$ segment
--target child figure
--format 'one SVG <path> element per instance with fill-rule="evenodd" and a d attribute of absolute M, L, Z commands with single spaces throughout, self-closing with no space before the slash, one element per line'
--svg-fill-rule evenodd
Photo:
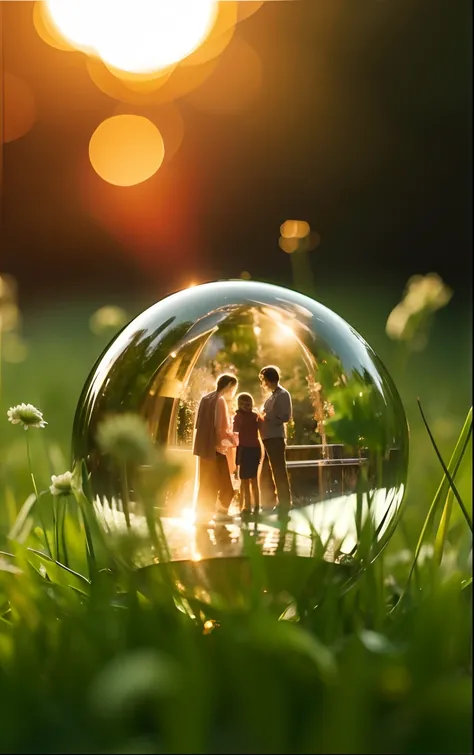
<path fill-rule="evenodd" d="M 241 484 L 241 514 L 247 516 L 252 513 L 251 501 L 253 497 L 253 512 L 256 516 L 260 511 L 260 494 L 257 477 L 259 464 L 261 459 L 261 447 L 258 434 L 259 426 L 259 415 L 253 408 L 254 403 L 251 395 L 247 393 L 241 393 L 238 397 L 238 408 L 233 421 L 233 431 L 238 434 L 239 440 L 237 448 L 236 463 L 237 470 L 235 474 L 240 476 Z"/>

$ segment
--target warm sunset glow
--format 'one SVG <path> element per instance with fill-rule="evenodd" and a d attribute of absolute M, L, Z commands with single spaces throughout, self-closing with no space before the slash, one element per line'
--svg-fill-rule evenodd
<path fill-rule="evenodd" d="M 36 120 L 36 108 L 33 94 L 26 81 L 19 77 L 6 71 L 4 75 L 4 139 L 5 143 L 11 142 L 27 134 L 34 124 Z"/>
<path fill-rule="evenodd" d="M 195 107 L 206 112 L 233 115 L 251 107 L 261 91 L 263 77 L 261 60 L 255 49 L 244 40 L 236 36 L 220 58 L 216 69 L 203 85 L 196 89 L 188 95 L 188 101 Z"/>
<path fill-rule="evenodd" d="M 245 2 L 238 2 L 238 21 L 242 21 L 256 13 L 264 4 L 264 0 L 245 0 Z"/>
<path fill-rule="evenodd" d="M 210 32 L 216 18 L 218 6 L 218 0 L 118 0 L 45 0 L 50 19 L 65 39 L 76 47 L 90 53 L 95 53 L 107 64 L 121 70 L 133 73 L 151 73 L 168 67 L 187 57 L 200 46 Z"/>
<path fill-rule="evenodd" d="M 99 176 L 109 183 L 120 186 L 130 186 L 143 182 L 152 176 L 160 167 L 164 159 L 165 151 L 163 139 L 158 128 L 145 117 L 136 115 L 118 115 L 103 121 L 98 127 L 92 136 L 89 146 L 89 153 L 91 164 Z"/>
<path fill-rule="evenodd" d="M 50 46 L 63 51 L 72 51 L 75 49 L 73 45 L 67 42 L 65 36 L 61 33 L 56 25 L 52 21 L 51 16 L 48 12 L 47 4 L 42 0 L 37 0 L 33 8 L 33 23 L 40 38 Z"/>

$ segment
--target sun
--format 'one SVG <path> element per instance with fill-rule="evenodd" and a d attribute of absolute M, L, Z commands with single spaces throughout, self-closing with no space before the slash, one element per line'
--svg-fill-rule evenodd
<path fill-rule="evenodd" d="M 172 66 L 188 56 L 201 45 L 210 32 L 216 19 L 219 0 L 45 0 L 47 12 L 50 21 L 68 43 L 86 52 L 98 55 L 107 65 L 126 72 L 141 74 L 151 73 Z"/>

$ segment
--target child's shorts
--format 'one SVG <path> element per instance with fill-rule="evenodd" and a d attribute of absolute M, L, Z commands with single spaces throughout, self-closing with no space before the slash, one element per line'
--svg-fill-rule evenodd
<path fill-rule="evenodd" d="M 252 447 L 238 446 L 236 458 L 236 462 L 240 469 L 239 468 L 240 479 L 252 479 L 257 477 L 258 468 L 261 458 L 261 447 Z"/>

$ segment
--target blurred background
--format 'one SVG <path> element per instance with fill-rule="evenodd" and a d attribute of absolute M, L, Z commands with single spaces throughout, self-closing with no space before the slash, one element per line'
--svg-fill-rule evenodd
<path fill-rule="evenodd" d="M 404 401 L 413 435 L 409 494 L 414 515 L 421 486 L 435 489 L 441 473 L 415 407 L 419 395 L 444 455 L 450 454 L 471 401 L 471 279 L 472 232 L 471 3 L 467 0 L 309 0 L 220 2 L 199 40 L 183 51 L 169 47 L 170 57 L 145 75 L 116 53 L 127 48 L 80 38 L 80 22 L 58 16 L 58 0 L 49 2 L 1 2 L 1 115 L 2 131 L 0 272 L 2 283 L 2 415 L 10 405 L 25 401 L 39 405 L 49 423 L 50 455 L 67 463 L 73 414 L 85 378 L 114 333 L 138 312 L 177 289 L 215 279 L 244 277 L 299 287 L 342 315 L 365 337 L 390 369 Z M 401 299 L 409 277 L 436 272 L 454 295 L 426 322 L 422 339 L 400 338 L 385 330 L 388 316 Z M 23 442 L 4 421 L 0 425 L 4 470 L 15 468 L 18 445 L 23 454 Z M 281 228 L 291 218 L 305 220 L 312 233 L 303 247 Z M 106 30 L 119 22 L 110 15 L 104 21 Z M 471 485 L 466 470 L 461 487 Z"/>

